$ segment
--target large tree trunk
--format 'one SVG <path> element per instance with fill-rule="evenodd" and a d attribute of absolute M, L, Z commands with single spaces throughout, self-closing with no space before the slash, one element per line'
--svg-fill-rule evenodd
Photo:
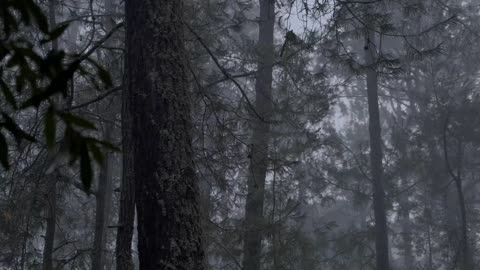
<path fill-rule="evenodd" d="M 138 245 L 140 269 L 176 269 L 181 270 L 204 269 L 204 256 L 198 204 L 198 190 L 191 148 L 191 120 L 189 99 L 187 91 L 188 79 L 185 73 L 185 61 L 183 29 L 183 0 L 163 0 L 159 1 L 139 0 L 126 0 L 126 48 L 128 109 L 131 117 L 133 156 L 133 167 L 138 224 Z"/>
<path fill-rule="evenodd" d="M 275 17 L 274 9 L 275 1 L 271 0 L 260 0 L 260 13 L 258 51 L 258 64 L 255 88 L 256 92 L 255 109 L 258 115 L 254 115 L 253 126 L 253 131 L 251 140 L 250 159 L 247 184 L 248 186 L 248 192 L 246 200 L 245 217 L 245 231 L 243 253 L 243 270 L 260 270 L 262 232 L 264 199 L 265 179 L 267 171 L 268 161 L 268 157 L 269 133 L 270 127 L 268 122 L 271 120 L 273 104 L 272 101 L 272 67 L 274 55 L 273 46 L 274 23 Z M 259 116 L 264 119 L 259 119 Z"/>
<path fill-rule="evenodd" d="M 42 266 L 43 270 L 49 270 L 53 269 L 53 257 L 56 223 L 57 194 L 57 180 L 55 176 L 51 181 L 51 185 L 48 190 L 47 197 L 47 212 L 46 231 L 43 254 L 43 262 Z M 56 27 L 56 0 L 49 0 L 49 14 L 50 28 L 53 29 Z M 52 43 L 52 50 L 58 50 L 58 41 L 54 40 Z M 49 161 L 53 159 L 51 152 L 47 158 Z M 56 173 L 51 174 L 56 176 Z"/>
<path fill-rule="evenodd" d="M 367 91 L 368 101 L 369 123 L 370 152 L 371 168 L 371 173 L 373 184 L 373 200 L 375 223 L 375 239 L 376 261 L 376 269 L 381 270 L 389 270 L 389 256 L 387 222 L 386 218 L 385 195 L 382 176 L 383 172 L 382 159 L 382 148 L 381 131 L 379 111 L 378 94 L 378 83 L 377 72 L 375 68 L 375 35 L 373 31 L 368 30 L 366 41 L 365 52 L 366 63 L 368 67 L 367 76 Z"/>

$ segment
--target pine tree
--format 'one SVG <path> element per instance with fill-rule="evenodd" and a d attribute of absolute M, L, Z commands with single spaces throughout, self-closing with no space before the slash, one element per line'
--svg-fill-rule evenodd
<path fill-rule="evenodd" d="M 131 1 L 126 1 L 126 79 L 126 101 L 130 122 L 128 126 L 132 130 L 127 139 L 131 140 L 132 149 L 127 153 L 133 155 L 133 176 L 135 188 L 135 199 L 138 221 L 138 246 L 140 269 L 204 269 L 204 253 L 201 241 L 202 235 L 198 201 L 198 189 L 191 145 L 191 120 L 187 78 L 185 70 L 183 1 L 174 0 L 152 1 Z"/>

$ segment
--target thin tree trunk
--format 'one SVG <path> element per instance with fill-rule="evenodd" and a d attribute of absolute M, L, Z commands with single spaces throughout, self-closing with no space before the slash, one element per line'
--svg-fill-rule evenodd
<path fill-rule="evenodd" d="M 47 214 L 46 231 L 44 247 L 43 254 L 43 262 L 42 266 L 43 270 L 49 270 L 53 269 L 53 257 L 56 223 L 57 193 L 57 181 L 56 177 L 53 177 L 51 186 L 48 191 L 47 196 L 48 197 L 47 204 Z M 53 29 L 56 27 L 56 0 L 49 0 L 49 12 L 50 28 Z M 54 40 L 52 43 L 52 50 L 58 50 L 58 41 Z M 51 160 L 52 158 L 51 154 L 48 155 L 48 160 Z M 55 173 L 51 175 L 57 175 Z"/>
<path fill-rule="evenodd" d="M 468 240 L 468 226 L 467 215 L 464 196 L 462 183 L 463 181 L 461 173 L 462 159 L 463 152 L 462 148 L 462 144 L 459 140 L 457 150 L 458 154 L 457 169 L 457 173 L 455 174 L 450 164 L 448 152 L 447 137 L 449 118 L 448 113 L 444 125 L 443 136 L 444 156 L 447 170 L 449 174 L 454 180 L 457 194 L 458 205 L 460 210 L 460 217 L 461 227 L 460 231 L 461 237 L 460 241 L 461 255 L 460 269 L 465 270 L 472 269 L 473 265 L 473 258 L 471 257 Z"/>
<path fill-rule="evenodd" d="M 406 270 L 414 269 L 415 262 L 415 258 L 413 254 L 412 236 L 412 232 L 410 216 L 411 208 L 409 200 L 409 193 L 405 192 L 400 198 L 401 211 L 400 213 L 402 225 L 402 231 L 404 259 L 404 266 Z M 414 87 L 411 75 L 412 70 L 410 65 L 407 65 L 406 83 L 407 87 L 407 95 L 410 101 L 408 109 L 408 114 L 406 118 L 406 127 L 409 127 L 411 120 L 415 118 L 417 114 L 414 92 Z M 399 150 L 401 158 L 406 160 L 408 159 L 407 146 L 407 141 L 401 141 L 400 144 Z M 403 176 L 402 187 L 407 187 L 409 184 L 407 180 L 407 176 Z"/>
<path fill-rule="evenodd" d="M 112 195 L 112 177 L 111 154 L 107 153 L 103 164 L 100 171 L 98 188 L 96 196 L 96 213 L 95 228 L 93 252 L 92 270 L 103 270 L 105 263 L 105 251 L 106 247 L 107 227 L 111 205 Z M 113 128 L 111 124 L 106 124 L 104 138 L 106 141 L 110 141 L 114 138 L 110 135 Z"/>
<path fill-rule="evenodd" d="M 132 258 L 132 243 L 135 212 L 135 195 L 134 190 L 133 167 L 132 142 L 130 132 L 131 123 L 130 122 L 131 116 L 127 113 L 128 95 L 126 88 L 124 88 L 122 98 L 122 155 L 123 159 L 122 163 L 122 178 L 120 192 L 120 201 L 118 223 L 115 254 L 116 258 L 116 270 L 133 270 L 134 266 Z"/>
<path fill-rule="evenodd" d="M 415 259 L 413 255 L 412 244 L 411 227 L 409 215 L 410 212 L 408 198 L 404 198 L 401 202 L 403 209 L 401 209 L 400 216 L 401 217 L 402 229 L 403 252 L 404 268 L 406 270 L 414 269 Z"/>
<path fill-rule="evenodd" d="M 109 220 L 109 215 L 111 210 L 112 192 L 112 185 L 113 179 L 111 161 L 112 157 L 111 153 L 105 153 L 105 159 L 100 170 L 97 194 L 96 195 L 96 215 L 94 241 L 93 249 L 92 270 L 103 270 L 105 265 L 106 246 L 107 236 L 107 227 Z M 104 140 L 110 142 L 113 140 L 112 132 L 114 128 L 112 123 L 115 119 L 115 111 L 111 112 L 107 112 L 109 122 L 105 123 L 103 128 Z M 114 12 L 113 0 L 105 0 L 105 12 L 107 16 L 105 18 L 105 26 L 108 33 L 113 27 L 113 18 L 108 14 L 113 14 Z M 110 71 L 114 70 L 114 66 L 110 62 L 109 67 Z M 113 44 L 112 39 L 107 44 Z M 112 57 L 106 60 L 112 61 Z"/>
<path fill-rule="evenodd" d="M 461 243 L 462 255 L 461 270 L 468 270 L 472 269 L 473 264 L 469 248 L 468 238 L 467 223 L 467 217 L 464 197 L 463 193 L 461 177 L 457 180 L 455 180 L 459 205 L 460 209 L 461 223 Z"/>
<path fill-rule="evenodd" d="M 132 256 L 132 242 L 134 226 L 135 210 L 135 202 L 133 162 L 133 153 L 132 126 L 132 117 L 130 113 L 130 89 L 124 86 L 122 93 L 122 172 L 122 177 L 120 191 L 120 200 L 118 221 L 115 256 L 116 258 L 116 270 L 133 270 L 134 266 Z M 125 67 L 128 68 L 127 63 L 125 63 Z"/>
<path fill-rule="evenodd" d="M 260 15 L 259 30 L 258 53 L 258 64 L 255 88 L 256 94 L 255 107 L 256 113 L 264 119 L 259 119 L 256 115 L 253 121 L 253 131 L 251 141 L 250 160 L 247 184 L 248 188 L 245 211 L 245 231 L 243 253 L 243 270 L 259 270 L 261 258 L 261 247 L 263 220 L 264 194 L 266 172 L 267 174 L 268 158 L 269 132 L 270 128 L 269 123 L 272 113 L 272 66 L 274 54 L 273 53 L 273 40 L 275 13 L 274 14 L 275 1 L 271 0 L 260 0 Z"/>
<path fill-rule="evenodd" d="M 187 91 L 188 79 L 185 72 L 185 61 L 183 29 L 183 1 L 179 0 L 126 0 L 126 48 L 128 109 L 131 117 L 133 148 L 135 191 L 138 225 L 138 245 L 140 270 L 154 269 L 205 270 L 200 216 L 198 206 L 198 189 L 191 144 L 191 120 L 189 99 Z"/>
<path fill-rule="evenodd" d="M 132 116 L 130 112 L 131 101 L 130 98 L 130 89 L 125 86 L 125 82 L 129 79 L 125 76 L 124 86 L 122 92 L 122 106 L 121 110 L 122 126 L 122 177 L 120 189 L 120 197 L 118 221 L 117 229 L 115 254 L 116 260 L 116 270 L 134 270 L 134 265 L 132 257 L 132 243 L 134 227 L 135 211 L 135 187 L 133 167 L 133 150 L 132 127 Z M 125 70 L 128 70 L 128 64 L 125 60 Z"/>
<path fill-rule="evenodd" d="M 428 260 L 427 269 L 429 270 L 433 270 L 433 252 L 431 234 L 431 223 L 428 223 L 427 234 L 428 252 Z"/>
<path fill-rule="evenodd" d="M 373 200 L 375 223 L 375 239 L 376 261 L 376 270 L 389 270 L 389 258 L 388 237 L 385 202 L 385 194 L 383 184 L 382 148 L 381 131 L 378 98 L 378 82 L 377 73 L 375 69 L 375 47 L 374 43 L 375 36 L 373 31 L 368 30 L 368 32 L 365 49 L 366 49 L 366 63 L 368 67 L 367 76 L 367 91 L 368 101 L 369 123 L 370 150 L 371 170 L 373 185 Z"/>
<path fill-rule="evenodd" d="M 53 269 L 53 254 L 55 233 L 56 227 L 56 195 L 57 191 L 56 190 L 56 183 L 57 179 L 52 179 L 52 184 L 48 194 L 47 209 L 48 209 L 45 240 L 43 255 L 43 266 L 42 266 L 44 270 L 49 270 Z"/>
<path fill-rule="evenodd" d="M 462 269 L 465 270 L 473 269 L 473 260 L 468 240 L 468 228 L 467 213 L 463 188 L 463 180 L 461 172 L 462 161 L 463 151 L 462 147 L 463 147 L 461 142 L 458 142 L 458 152 L 459 158 L 458 163 L 457 178 L 455 182 L 456 186 L 459 206 L 460 210 L 461 224 L 462 248 L 462 256 L 463 254 L 462 263 Z"/>

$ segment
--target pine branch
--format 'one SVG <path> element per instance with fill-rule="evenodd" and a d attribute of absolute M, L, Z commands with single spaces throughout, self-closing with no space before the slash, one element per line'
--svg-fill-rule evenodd
<path fill-rule="evenodd" d="M 210 56 L 211 57 L 215 64 L 225 77 L 227 79 L 233 82 L 235 85 L 240 91 L 242 95 L 245 99 L 249 107 L 259 119 L 263 122 L 267 122 L 256 110 L 254 106 L 249 99 L 247 95 L 245 90 L 243 88 L 228 72 L 220 63 L 216 56 L 213 53 L 203 40 L 188 24 L 184 22 L 184 24 L 190 32 L 194 35 L 197 40 L 207 52 Z"/>

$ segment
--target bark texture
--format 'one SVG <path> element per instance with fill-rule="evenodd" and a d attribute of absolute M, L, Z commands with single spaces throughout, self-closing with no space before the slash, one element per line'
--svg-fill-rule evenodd
<path fill-rule="evenodd" d="M 365 53 L 366 63 L 368 67 L 367 76 L 367 91 L 369 119 L 369 128 L 370 150 L 371 173 L 373 184 L 373 200 L 375 223 L 375 240 L 376 262 L 376 269 L 381 270 L 390 270 L 389 261 L 388 232 L 386 217 L 385 196 L 383 183 L 382 146 L 378 96 L 378 82 L 377 73 L 375 67 L 375 36 L 373 31 L 367 29 L 368 33 L 366 39 Z"/>
<path fill-rule="evenodd" d="M 243 270 L 259 270 L 261 263 L 261 247 L 263 220 L 263 214 L 265 191 L 265 180 L 268 164 L 268 151 L 270 126 L 269 123 L 273 112 L 272 93 L 272 68 L 274 55 L 273 44 L 275 13 L 274 9 L 275 5 L 275 1 L 271 0 L 260 0 L 260 15 L 259 30 L 258 53 L 258 63 L 255 87 L 256 94 L 255 109 L 257 113 L 262 119 L 254 115 L 250 154 L 250 160 L 247 183 L 248 189 L 245 211 L 245 231 L 243 253 Z"/>
<path fill-rule="evenodd" d="M 204 256 L 198 204 L 198 189 L 193 162 L 191 144 L 191 120 L 189 98 L 187 94 L 188 79 L 185 73 L 183 25 L 183 0 L 127 0 L 126 5 L 126 33 L 127 91 L 132 132 L 133 173 L 135 182 L 135 197 L 138 221 L 138 245 L 140 269 L 175 269 L 179 270 L 204 269 Z"/>

